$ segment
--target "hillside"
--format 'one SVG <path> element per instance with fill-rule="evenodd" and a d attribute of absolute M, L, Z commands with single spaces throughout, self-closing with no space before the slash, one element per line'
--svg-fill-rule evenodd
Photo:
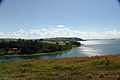
<path fill-rule="evenodd" d="M 42 40 L 53 41 L 86 41 L 84 39 L 75 37 L 68 37 L 70 38 L 64 37 L 60 37 L 56 38 L 46 38 Z"/>
<path fill-rule="evenodd" d="M 0 79 L 3 80 L 120 80 L 120 56 L 119 54 L 117 55 L 100 56 L 88 57 L 75 57 L 71 58 L 53 59 L 40 59 L 34 60 L 36 59 L 31 60 L 13 61 L 8 61 L 0 62 Z"/>
<path fill-rule="evenodd" d="M 31 54 L 36 55 L 38 54 L 39 55 L 51 54 L 52 52 L 53 54 L 58 52 L 58 53 L 70 50 L 71 49 L 74 47 L 80 46 L 81 44 L 80 42 L 70 41 L 72 42 L 68 41 L 71 43 L 63 43 L 52 41 L 53 42 L 49 41 L 45 41 L 33 40 L 17 39 L 12 41 L 13 40 L 9 40 L 5 39 L 6 40 L 1 40 L 0 43 L 0 56 L 7 56 L 5 55 L 9 56 L 8 55 L 12 56 L 17 55 L 33 55 Z"/>

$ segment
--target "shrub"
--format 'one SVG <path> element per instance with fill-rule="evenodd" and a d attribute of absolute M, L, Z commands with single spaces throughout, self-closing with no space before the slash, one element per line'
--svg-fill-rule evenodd
<path fill-rule="evenodd" d="M 56 70 L 63 68 L 62 67 L 61 65 L 55 65 L 54 64 L 53 69 L 57 69 Z"/>
<path fill-rule="evenodd" d="M 66 70 L 72 70 L 76 68 L 76 65 L 74 64 L 67 64 L 61 69 Z"/>
<path fill-rule="evenodd" d="M 27 68 L 19 68 L 18 70 L 23 73 L 28 71 Z"/>
<path fill-rule="evenodd" d="M 111 64 L 108 62 L 111 62 L 107 59 L 98 59 L 94 61 L 91 62 L 94 64 L 101 65 L 105 64 L 106 65 Z"/>
<path fill-rule="evenodd" d="M 64 65 L 55 65 L 54 64 L 53 69 L 60 70 L 72 70 L 76 68 L 76 65 L 72 64 L 66 64 Z"/>
<path fill-rule="evenodd" d="M 30 67 L 34 65 L 31 63 L 24 63 L 20 65 L 23 67 Z"/>

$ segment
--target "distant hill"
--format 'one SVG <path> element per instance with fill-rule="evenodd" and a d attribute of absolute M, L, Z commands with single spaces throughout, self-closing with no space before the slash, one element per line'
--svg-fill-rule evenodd
<path fill-rule="evenodd" d="M 56 38 L 47 38 L 42 40 L 53 41 L 86 41 L 84 39 L 75 37 L 68 37 L 70 38 L 63 37 L 60 37 Z"/>
<path fill-rule="evenodd" d="M 12 38 L 0 38 L 0 41 L 16 41 L 18 39 Z"/>
<path fill-rule="evenodd" d="M 48 41 L 86 41 L 84 39 L 75 37 L 57 37 L 55 38 L 43 38 L 40 40 Z M 0 38 L 0 41 L 15 41 L 19 39 L 11 38 Z M 24 39 L 27 40 L 38 40 L 40 39 Z"/>

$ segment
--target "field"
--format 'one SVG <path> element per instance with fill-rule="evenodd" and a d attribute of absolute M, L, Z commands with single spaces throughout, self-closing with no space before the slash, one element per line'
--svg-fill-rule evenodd
<path fill-rule="evenodd" d="M 39 41 L 41 42 L 51 44 L 56 44 L 56 42 L 48 41 Z M 59 45 L 67 45 L 64 43 L 59 43 Z"/>
<path fill-rule="evenodd" d="M 119 54 L 117 55 L 100 56 L 88 57 L 75 57 L 71 58 L 55 59 L 39 59 L 16 61 L 8 61 L 0 62 L 0 79 L 7 80 L 13 80 L 11 79 L 18 80 L 120 80 L 120 56 Z"/>

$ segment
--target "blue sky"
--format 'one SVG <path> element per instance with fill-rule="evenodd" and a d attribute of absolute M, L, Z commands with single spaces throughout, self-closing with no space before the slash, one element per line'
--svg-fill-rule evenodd
<path fill-rule="evenodd" d="M 58 35 L 57 33 L 52 33 L 53 31 L 50 32 L 49 29 L 50 28 L 54 29 L 59 28 L 65 30 L 63 29 L 67 29 L 71 30 L 71 32 L 67 31 L 65 31 L 70 33 L 65 34 L 60 34 L 65 32 L 59 31 L 57 32 L 59 32 L 59 36 L 73 36 L 87 38 L 118 38 L 120 37 L 116 34 L 119 34 L 120 30 L 120 6 L 118 2 L 118 0 L 4 0 L 0 6 L 0 37 L 11 37 L 15 38 L 22 37 L 19 35 L 23 34 L 27 34 L 27 38 L 31 38 L 50 37 L 57 37 Z M 31 37 L 30 31 L 34 30 L 35 31 L 31 33 L 37 33 L 44 29 L 48 29 L 47 30 L 51 36 L 50 36 L 46 34 L 46 36 L 41 36 L 42 33 L 39 34 L 38 37 L 34 37 L 34 34 L 32 34 L 33 36 Z M 71 34 L 73 29 L 73 31 L 77 31 L 79 33 Z M 109 36 L 105 35 L 107 32 L 107 35 L 109 31 L 111 35 Z M 100 37 L 100 35 L 104 36 L 105 37 Z M 64 26 L 62 27 L 57 27 L 59 26 Z M 94 34 L 96 36 L 91 36 Z M 22 38 L 26 38 L 26 35 L 25 37 Z M 16 34 L 17 36 L 17 37 L 15 36 Z M 56 34 L 54 35 L 51 34 Z"/>

